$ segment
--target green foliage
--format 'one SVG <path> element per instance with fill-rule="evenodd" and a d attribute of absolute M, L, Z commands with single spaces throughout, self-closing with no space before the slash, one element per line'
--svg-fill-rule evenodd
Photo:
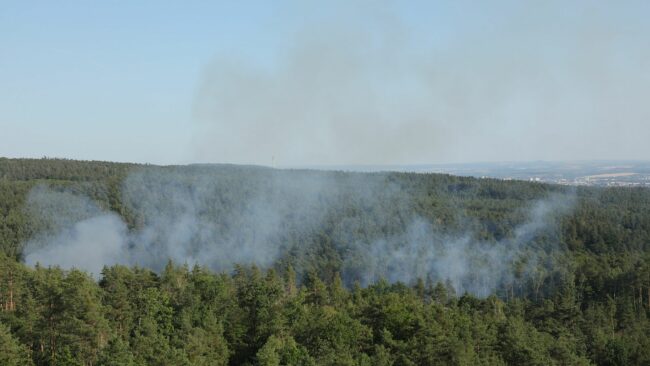
<path fill-rule="evenodd" d="M 12 285 L 18 295 L 13 309 L 0 311 L 2 322 L 11 326 L 0 329 L 0 345 L 5 364 L 24 364 L 32 361 L 38 365 L 60 364 L 137 365 L 407 365 L 434 364 L 467 365 L 529 365 L 646 364 L 650 359 L 648 348 L 650 325 L 647 320 L 648 307 L 645 302 L 628 313 L 624 298 L 611 299 L 604 304 L 592 303 L 582 310 L 576 286 L 567 286 L 554 298 L 536 302 L 526 299 L 504 301 L 495 296 L 482 299 L 466 295 L 443 302 L 438 300 L 444 286 L 423 298 L 422 287 L 380 282 L 367 288 L 346 289 L 336 278 L 330 283 L 312 277 L 291 293 L 272 269 L 265 273 L 254 267 L 241 267 L 231 276 L 216 274 L 197 266 L 192 270 L 170 264 L 160 277 L 145 271 L 118 266 L 106 268 L 98 284 L 81 272 L 39 268 L 30 269 L 5 257 L 1 263 L 5 269 L 0 275 L 2 282 L 8 279 L 6 268 L 11 267 L 19 280 Z"/>
<path fill-rule="evenodd" d="M 291 336 L 279 336 L 272 335 L 267 340 L 265 344 L 259 350 L 256 355 L 257 364 L 261 366 L 297 365 L 302 365 L 306 366 L 315 364 L 314 360 L 309 355 L 306 349 L 298 344 L 296 342 Z"/>
<path fill-rule="evenodd" d="M 33 363 L 29 355 L 27 347 L 17 341 L 12 335 L 9 329 L 4 324 L 0 323 L 0 365 L 13 366 L 31 365 Z"/>
<path fill-rule="evenodd" d="M 136 366 L 135 358 L 130 349 L 128 343 L 120 337 L 116 337 L 109 342 L 101 351 L 97 364 L 99 366 Z"/>
<path fill-rule="evenodd" d="M 408 284 L 379 281 L 364 288 L 353 282 L 355 267 L 342 268 L 348 243 L 336 241 L 338 229 L 332 218 L 343 217 L 355 230 L 351 241 L 398 233 L 405 223 L 404 213 L 415 213 L 449 233 L 469 231 L 488 243 L 514 236 L 514 228 L 525 220 L 522 213 L 533 201 L 567 188 L 524 182 L 508 182 L 426 174 L 386 173 L 368 174 L 291 171 L 281 172 L 261 168 L 222 166 L 211 167 L 210 173 L 228 182 L 214 195 L 214 216 L 241 209 L 242 198 L 266 187 L 261 183 L 281 173 L 300 180 L 311 175 L 328 176 L 338 185 L 336 200 L 347 203 L 323 214 L 325 225 L 316 232 L 288 224 L 287 235 L 277 237 L 291 249 L 289 255 L 267 271 L 253 266 L 237 266 L 232 273 L 215 273 L 204 267 L 169 263 L 160 273 L 117 265 L 104 268 L 98 282 L 83 271 L 24 266 L 20 261 L 24 242 L 48 224 L 33 218 L 23 206 L 32 187 L 41 184 L 89 196 L 98 206 L 119 214 L 132 230 L 147 221 L 140 211 L 122 202 L 122 181 L 130 172 L 143 169 L 177 169 L 192 171 L 199 167 L 165 168 L 96 162 L 0 159 L 0 364 L 5 365 L 501 365 L 650 365 L 650 191 L 643 189 L 611 189 L 577 188 L 575 210 L 558 220 L 559 234 L 537 238 L 528 249 L 537 261 L 516 264 L 513 278 L 493 292 L 479 298 L 458 292 L 447 279 L 425 278 Z M 405 194 L 370 201 L 354 186 L 365 179 L 382 187 L 395 187 Z M 325 206 L 334 197 L 318 197 Z M 282 217 L 293 217 L 291 212 L 281 212 Z M 223 225 L 240 224 L 234 220 Z"/>

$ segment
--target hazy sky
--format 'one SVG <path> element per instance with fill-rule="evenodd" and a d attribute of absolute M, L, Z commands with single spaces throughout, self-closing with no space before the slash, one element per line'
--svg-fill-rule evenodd
<path fill-rule="evenodd" d="M 402 164 L 518 160 L 650 159 L 650 1 L 634 1 L 289 1 L 167 2 L 163 1 L 0 1 L 0 157 L 54 157 L 159 163 L 220 162 L 290 165 L 299 164 Z"/>

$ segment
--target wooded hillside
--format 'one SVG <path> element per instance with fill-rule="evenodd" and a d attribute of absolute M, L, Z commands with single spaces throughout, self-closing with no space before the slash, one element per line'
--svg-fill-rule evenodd
<path fill-rule="evenodd" d="M 47 159 L 0 159 L 0 364 L 75 365 L 356 365 L 507 364 L 518 365 L 583 364 L 621 365 L 650 363 L 650 190 L 638 188 L 608 188 L 566 187 L 527 182 L 469 178 L 435 174 L 326 172 L 226 165 L 198 165 L 173 167 Z M 24 264 L 67 225 L 96 215 L 114 215 L 123 223 L 126 232 L 120 259 L 139 259 L 106 267 L 99 273 Z M 85 199 L 93 209 L 78 213 L 75 201 Z M 195 228 L 180 236 L 175 234 L 183 227 Z M 171 251 L 177 243 L 182 253 Z"/>

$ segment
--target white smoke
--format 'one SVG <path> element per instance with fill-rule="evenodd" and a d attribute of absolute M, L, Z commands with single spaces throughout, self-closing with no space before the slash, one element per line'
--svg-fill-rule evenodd
<path fill-rule="evenodd" d="M 206 265 L 216 270 L 230 270 L 234 264 L 256 264 L 262 267 L 270 267 L 286 250 L 282 238 L 289 231 L 297 228 L 315 231 L 315 227 L 321 223 L 327 211 L 319 207 L 322 190 L 329 178 L 306 175 L 293 175 L 291 179 L 285 179 L 280 172 L 268 170 L 263 182 L 252 180 L 235 181 L 226 174 L 212 174 L 209 168 L 197 168 L 181 171 L 174 169 L 144 169 L 128 176 L 123 185 L 123 203 L 139 221 L 134 230 L 127 231 L 127 225 L 118 215 L 100 208 L 85 196 L 39 186 L 31 192 L 27 201 L 27 210 L 41 231 L 25 245 L 25 259 L 28 264 L 58 265 L 65 268 L 77 267 L 99 275 L 103 266 L 117 263 L 141 266 L 161 270 L 169 259 L 181 263 Z M 226 210 L 218 204 L 218 199 L 229 201 L 227 206 L 232 210 Z M 237 168 L 230 173 L 237 174 Z"/>
<path fill-rule="evenodd" d="M 31 216 L 38 219 L 38 224 L 42 227 L 41 232 L 31 239 L 25 246 L 25 262 L 30 265 L 38 263 L 45 265 L 58 265 L 64 268 L 81 268 L 98 276 L 103 265 L 111 265 L 124 262 L 127 249 L 127 227 L 118 215 L 103 210 L 87 198 L 68 192 L 59 192 L 51 190 L 43 186 L 38 186 L 31 191 L 27 201 L 27 208 Z"/>
<path fill-rule="evenodd" d="M 540 263 L 534 241 L 541 235 L 557 235 L 556 219 L 567 212 L 573 202 L 565 195 L 548 197 L 533 204 L 525 214 L 528 219 L 513 230 L 511 236 L 496 242 L 477 240 L 471 229 L 453 233 L 414 213 L 408 193 L 382 174 L 368 174 L 284 171 L 268 169 L 186 167 L 182 168 L 149 168 L 134 172 L 124 182 L 122 200 L 133 222 L 130 231 L 120 216 L 101 208 L 83 195 L 41 187 L 34 188 L 28 199 L 28 211 L 42 229 L 25 247 L 25 257 L 28 264 L 58 265 L 64 268 L 81 268 L 98 275 L 104 265 L 120 264 L 135 265 L 161 270 L 169 259 L 177 263 L 201 264 L 218 271 L 229 271 L 236 264 L 255 264 L 264 268 L 271 267 L 288 254 L 311 256 L 324 230 L 328 230 L 330 243 L 339 251 L 342 273 L 346 282 L 360 281 L 364 286 L 383 278 L 391 282 L 413 283 L 418 277 L 451 282 L 456 289 L 483 296 L 513 282 L 513 266 L 521 264 L 524 277 Z M 299 247 L 290 247 L 286 243 L 299 238 Z M 560 244 L 552 243 L 552 250 L 558 249 Z"/>
<path fill-rule="evenodd" d="M 66 268 L 79 268 L 97 275 L 103 266 L 124 263 L 124 254 L 128 251 L 126 245 L 126 226 L 118 216 L 113 214 L 103 214 L 103 215 L 84 220 L 74 224 L 71 228 L 61 231 L 55 236 L 49 239 L 45 245 L 27 254 L 25 260 L 27 264 L 32 265 L 38 263 L 46 265 L 56 265 Z M 28 247 L 37 243 L 32 242 Z"/>
<path fill-rule="evenodd" d="M 537 266 L 541 265 L 539 255 L 540 248 L 534 246 L 535 239 L 541 235 L 557 236 L 556 220 L 567 213 L 573 207 L 573 195 L 553 195 L 545 199 L 535 202 L 527 213 L 526 221 L 514 229 L 514 236 L 494 242 L 476 240 L 471 233 L 460 235 L 443 234 L 432 224 L 420 218 L 415 218 L 403 233 L 368 243 L 358 243 L 353 246 L 352 254 L 344 265 L 351 280 L 359 280 L 362 285 L 369 285 L 383 278 L 391 282 L 413 283 L 419 278 L 450 282 L 456 290 L 482 296 L 486 296 L 503 286 L 511 285 L 514 281 L 514 269 L 517 264 L 524 264 L 522 276 L 527 278 Z M 551 250 L 559 250 L 561 245 L 557 242 L 550 242 Z"/>

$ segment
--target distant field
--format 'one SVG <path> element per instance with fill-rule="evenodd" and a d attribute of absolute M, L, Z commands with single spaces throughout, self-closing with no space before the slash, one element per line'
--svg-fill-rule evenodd
<path fill-rule="evenodd" d="M 624 177 L 637 175 L 639 173 L 631 172 L 624 172 L 620 173 L 615 173 L 599 174 L 587 176 L 586 178 L 593 179 L 605 178 L 609 178 Z"/>

